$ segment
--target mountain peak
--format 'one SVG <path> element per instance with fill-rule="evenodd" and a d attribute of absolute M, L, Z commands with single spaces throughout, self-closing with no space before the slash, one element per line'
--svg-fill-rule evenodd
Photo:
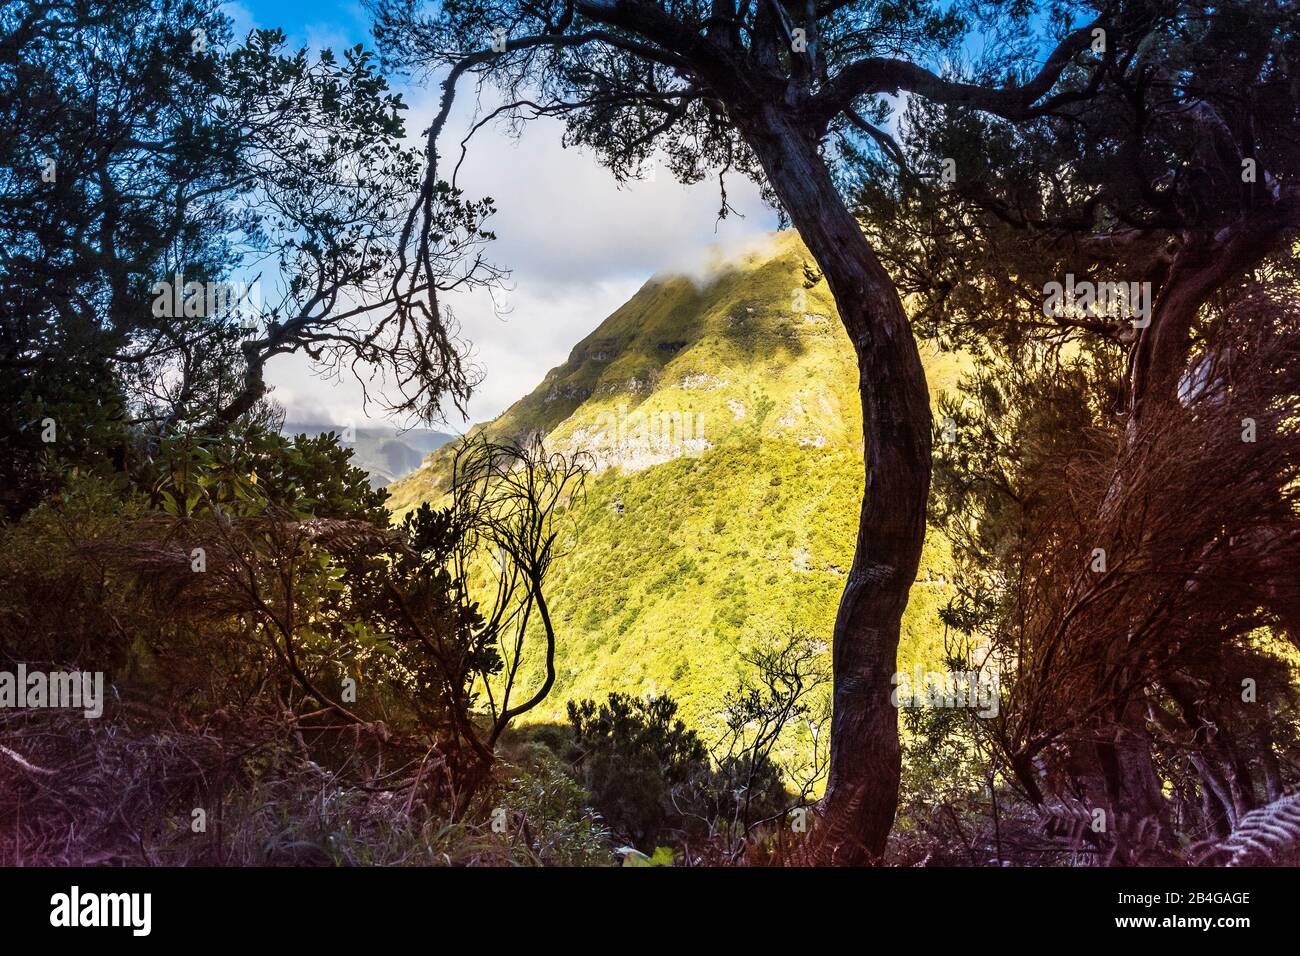
<path fill-rule="evenodd" d="M 641 470 L 683 456 L 697 456 L 734 439 L 778 439 L 809 447 L 861 447 L 854 357 L 824 282 L 808 283 L 805 270 L 811 260 L 796 234 L 788 231 L 712 251 L 708 263 L 690 274 L 665 270 L 650 278 L 633 297 L 573 347 L 566 361 L 549 372 L 534 390 L 484 427 L 495 439 L 541 437 L 549 449 L 569 453 L 583 451 L 594 455 L 597 469 Z M 415 476 L 394 486 L 394 507 L 401 511 L 427 495 L 431 470 L 438 485 L 440 456 L 435 454 Z"/>
<path fill-rule="evenodd" d="M 743 646 L 762 634 L 798 628 L 812 634 L 829 634 L 852 555 L 864 478 L 861 421 L 855 357 L 824 282 L 806 283 L 807 254 L 796 235 L 787 231 L 742 250 L 726 250 L 694 275 L 662 271 L 580 342 L 535 389 L 482 429 L 495 440 L 541 438 L 549 451 L 591 453 L 597 462 L 564 554 L 553 565 L 547 593 L 560 627 L 556 687 L 536 719 L 561 718 L 566 700 L 620 690 L 638 694 L 669 687 L 688 720 L 707 723 L 716 712 L 715 687 L 728 686 Z M 940 588 L 917 586 L 906 614 L 900 662 L 941 659 Z M 391 489 L 390 507 L 400 513 L 445 492 L 451 453 L 443 448 Z M 954 356 L 928 357 L 932 389 L 952 382 L 960 363 Z M 948 566 L 935 537 L 923 558 L 923 578 Z"/>

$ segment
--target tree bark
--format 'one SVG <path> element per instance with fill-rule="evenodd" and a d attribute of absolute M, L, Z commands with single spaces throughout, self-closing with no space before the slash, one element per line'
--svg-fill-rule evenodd
<path fill-rule="evenodd" d="M 1213 293 L 1268 254 L 1286 225 L 1294 221 L 1297 200 L 1288 194 L 1286 199 L 1221 231 L 1218 236 L 1186 236 L 1155 301 L 1149 326 L 1140 333 L 1131 352 L 1128 389 L 1128 417 L 1124 440 L 1129 450 L 1146 439 L 1146 429 L 1162 415 L 1181 415 L 1178 394 L 1191 346 L 1191 332 L 1198 314 Z M 1134 698 L 1121 709 L 1114 740 L 1101 746 L 1113 749 L 1112 774 L 1107 776 L 1107 789 L 1117 813 L 1118 836 L 1122 845 L 1132 842 L 1134 826 L 1152 818 L 1162 825 L 1162 840 L 1167 847 L 1172 842 L 1165 801 L 1151 755 L 1152 740 L 1146 726 L 1144 703 Z M 1103 508 L 1111 508 L 1128 476 L 1117 472 Z M 1234 804 L 1225 807 L 1234 824 L 1241 807 Z"/>
<path fill-rule="evenodd" d="M 767 178 L 825 277 L 857 356 L 866 474 L 855 554 L 839 607 L 833 634 L 834 710 L 831 735 L 829 776 L 814 842 L 814 861 L 820 864 L 855 865 L 871 862 L 883 853 L 897 808 L 901 763 L 897 713 L 891 701 L 901 620 L 920 561 L 931 472 L 931 416 L 924 368 L 896 286 L 880 264 L 855 217 L 847 209 L 818 150 L 816 138 L 786 107 L 766 103 L 735 117 L 765 171 Z"/>
<path fill-rule="evenodd" d="M 1153 308 L 1150 325 L 1138 336 L 1129 359 L 1128 418 L 1124 440 L 1130 450 L 1146 439 L 1146 429 L 1161 416 L 1181 415 L 1178 392 L 1191 347 L 1191 332 L 1199 311 L 1212 294 L 1268 252 L 1283 223 L 1293 214 L 1289 204 L 1281 204 L 1281 212 L 1275 209 L 1253 219 L 1247 218 L 1216 238 L 1187 236 L 1170 269 Z M 1161 827 L 1161 843 L 1172 846 L 1172 834 L 1167 817 L 1167 807 L 1152 757 L 1152 740 L 1146 726 L 1145 703 L 1137 698 L 1124 704 L 1117 722 L 1115 739 L 1102 745 L 1113 749 L 1113 775 L 1107 775 L 1107 789 L 1117 816 L 1117 835 L 1122 848 L 1132 844 L 1145 820 L 1155 820 Z M 1117 473 L 1103 508 L 1111 508 L 1128 476 Z M 1240 806 L 1231 805 L 1225 807 L 1234 825 Z"/>
<path fill-rule="evenodd" d="M 1145 696 L 1140 692 L 1121 707 L 1110 739 L 1098 742 L 1097 751 L 1107 798 L 1110 805 L 1116 852 L 1115 862 L 1120 865 L 1141 865 L 1164 859 L 1172 840 L 1165 799 L 1152 755 L 1153 742 L 1147 726 Z"/>

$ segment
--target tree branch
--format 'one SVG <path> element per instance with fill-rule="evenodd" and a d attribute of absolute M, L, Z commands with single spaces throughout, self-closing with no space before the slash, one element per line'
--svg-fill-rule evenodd
<path fill-rule="evenodd" d="M 812 98 L 810 114 L 821 128 L 849 108 L 858 97 L 872 94 L 910 92 L 939 103 L 965 106 L 1013 120 L 1029 119 L 1047 112 L 1052 104 L 1033 106 L 1051 90 L 1070 61 L 1090 44 L 1093 30 L 1101 24 L 1100 18 L 1066 35 L 1053 51 L 1037 74 L 1025 84 L 1000 88 L 947 80 L 917 64 L 894 58 L 867 58 L 848 65 L 833 78 L 828 86 Z"/>

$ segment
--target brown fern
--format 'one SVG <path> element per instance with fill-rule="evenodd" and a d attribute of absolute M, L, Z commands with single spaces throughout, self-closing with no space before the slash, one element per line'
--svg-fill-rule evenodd
<path fill-rule="evenodd" d="M 1244 815 L 1234 831 L 1210 850 L 1200 861 L 1201 865 L 1240 866 L 1280 866 L 1300 864 L 1300 793 L 1293 793 Z"/>

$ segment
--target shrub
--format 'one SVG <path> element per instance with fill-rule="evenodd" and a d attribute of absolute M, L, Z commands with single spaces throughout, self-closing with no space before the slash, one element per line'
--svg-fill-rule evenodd
<path fill-rule="evenodd" d="M 665 830 L 683 828 L 685 818 L 673 799 L 684 793 L 690 781 L 708 773 L 708 752 L 697 734 L 676 717 L 677 703 L 668 696 L 635 697 L 611 692 L 606 703 L 598 705 L 592 700 L 568 703 L 568 716 L 575 737 L 570 757 L 580 779 L 591 793 L 595 805 L 615 832 L 628 838 L 634 845 L 651 850 Z"/>

